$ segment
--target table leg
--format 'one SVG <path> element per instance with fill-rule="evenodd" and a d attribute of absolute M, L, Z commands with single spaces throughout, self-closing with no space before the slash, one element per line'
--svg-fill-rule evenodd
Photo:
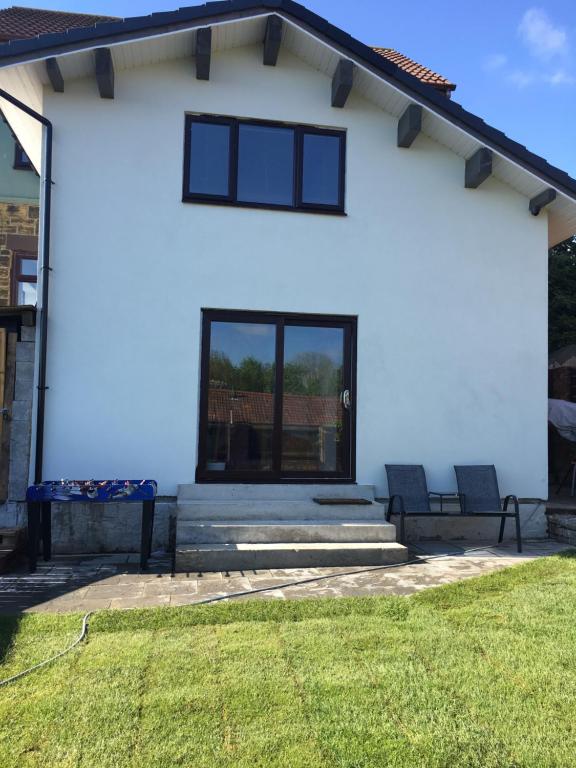
<path fill-rule="evenodd" d="M 46 562 L 51 559 L 51 502 L 42 502 L 41 525 L 42 531 L 43 553 L 43 558 Z"/>
<path fill-rule="evenodd" d="M 29 568 L 30 572 L 35 572 L 37 564 L 38 544 L 40 525 L 40 513 L 41 505 L 37 502 L 28 502 L 27 506 L 28 520 L 28 550 Z"/>
<path fill-rule="evenodd" d="M 148 557 L 150 557 L 152 550 L 153 532 L 155 513 L 155 500 L 153 500 L 149 503 L 151 504 L 149 524 L 148 541 Z"/>
<path fill-rule="evenodd" d="M 147 562 L 150 555 L 155 503 L 154 500 L 149 500 L 142 503 L 142 521 L 141 534 L 140 557 L 140 566 L 141 570 L 147 569 Z"/>

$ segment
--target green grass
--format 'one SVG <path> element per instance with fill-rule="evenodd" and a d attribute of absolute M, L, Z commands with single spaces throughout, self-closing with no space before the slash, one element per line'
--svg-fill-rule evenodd
<path fill-rule="evenodd" d="M 574 766 L 576 758 L 576 557 L 558 555 L 476 579 L 426 591 L 410 598 L 371 598 L 282 602 L 257 601 L 200 607 L 98 613 L 91 622 L 88 641 L 51 666 L 0 690 L 0 768 L 81 767 L 212 768 L 231 765 L 236 768 L 403 767 L 468 768 Z M 0 679 L 10 675 L 64 647 L 79 632 L 81 616 L 33 615 L 0 621 Z"/>

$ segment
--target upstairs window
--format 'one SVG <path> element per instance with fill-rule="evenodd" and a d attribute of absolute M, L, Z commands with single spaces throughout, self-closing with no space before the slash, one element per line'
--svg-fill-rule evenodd
<path fill-rule="evenodd" d="M 188 115 L 186 122 L 183 201 L 208 202 L 242 206 L 333 212 L 344 212 L 345 132 L 339 131 L 258 121 L 244 121 L 228 118 Z"/>
<path fill-rule="evenodd" d="M 20 144 L 17 141 L 15 145 L 14 163 L 13 165 L 14 169 L 23 170 L 33 170 L 32 164 L 29 158 Z"/>
<path fill-rule="evenodd" d="M 37 273 L 38 263 L 36 254 L 20 252 L 15 252 L 13 259 L 13 273 L 12 290 L 13 294 L 12 298 L 13 304 L 20 305 L 36 305 L 37 301 Z"/>

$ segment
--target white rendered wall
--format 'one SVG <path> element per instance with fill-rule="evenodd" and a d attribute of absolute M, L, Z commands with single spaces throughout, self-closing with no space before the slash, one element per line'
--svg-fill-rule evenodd
<path fill-rule="evenodd" d="M 409 151 L 396 148 L 396 121 L 352 92 L 345 109 L 330 108 L 330 80 L 282 50 L 277 67 L 263 67 L 260 47 L 213 56 L 210 82 L 196 81 L 191 59 L 116 73 L 116 99 L 99 99 L 94 80 L 67 82 L 65 94 L 45 93 L 46 115 L 54 122 L 53 226 L 45 458 L 45 477 L 156 477 L 162 494 L 174 494 L 178 483 L 193 482 L 196 467 L 201 307 L 358 315 L 358 385 L 357 480 L 385 492 L 384 463 L 424 463 L 433 489 L 453 489 L 452 463 L 496 463 L 503 492 L 542 497 L 547 493 L 547 224 L 545 215 L 530 217 L 526 199 L 491 178 L 477 190 L 464 190 L 464 160 L 421 135 Z M 188 111 L 299 122 L 348 129 L 346 217 L 181 203 L 184 113 Z"/>

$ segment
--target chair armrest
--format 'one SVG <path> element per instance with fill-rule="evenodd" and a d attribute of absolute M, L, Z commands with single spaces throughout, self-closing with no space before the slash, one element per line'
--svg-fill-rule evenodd
<path fill-rule="evenodd" d="M 394 511 L 394 507 L 395 501 L 399 504 L 399 513 L 402 514 L 405 512 L 403 497 L 397 494 L 389 498 L 387 510 L 386 515 L 386 522 L 389 522 L 392 514 Z"/>
<path fill-rule="evenodd" d="M 428 494 L 430 496 L 436 496 L 440 498 L 440 511 L 443 512 L 443 504 L 444 498 L 458 497 L 458 494 L 455 492 L 441 492 L 429 491 Z"/>
<path fill-rule="evenodd" d="M 503 511 L 507 511 L 508 505 L 511 500 L 514 505 L 516 515 L 519 514 L 519 504 L 517 496 L 512 494 L 510 494 L 505 497 L 503 507 Z"/>

